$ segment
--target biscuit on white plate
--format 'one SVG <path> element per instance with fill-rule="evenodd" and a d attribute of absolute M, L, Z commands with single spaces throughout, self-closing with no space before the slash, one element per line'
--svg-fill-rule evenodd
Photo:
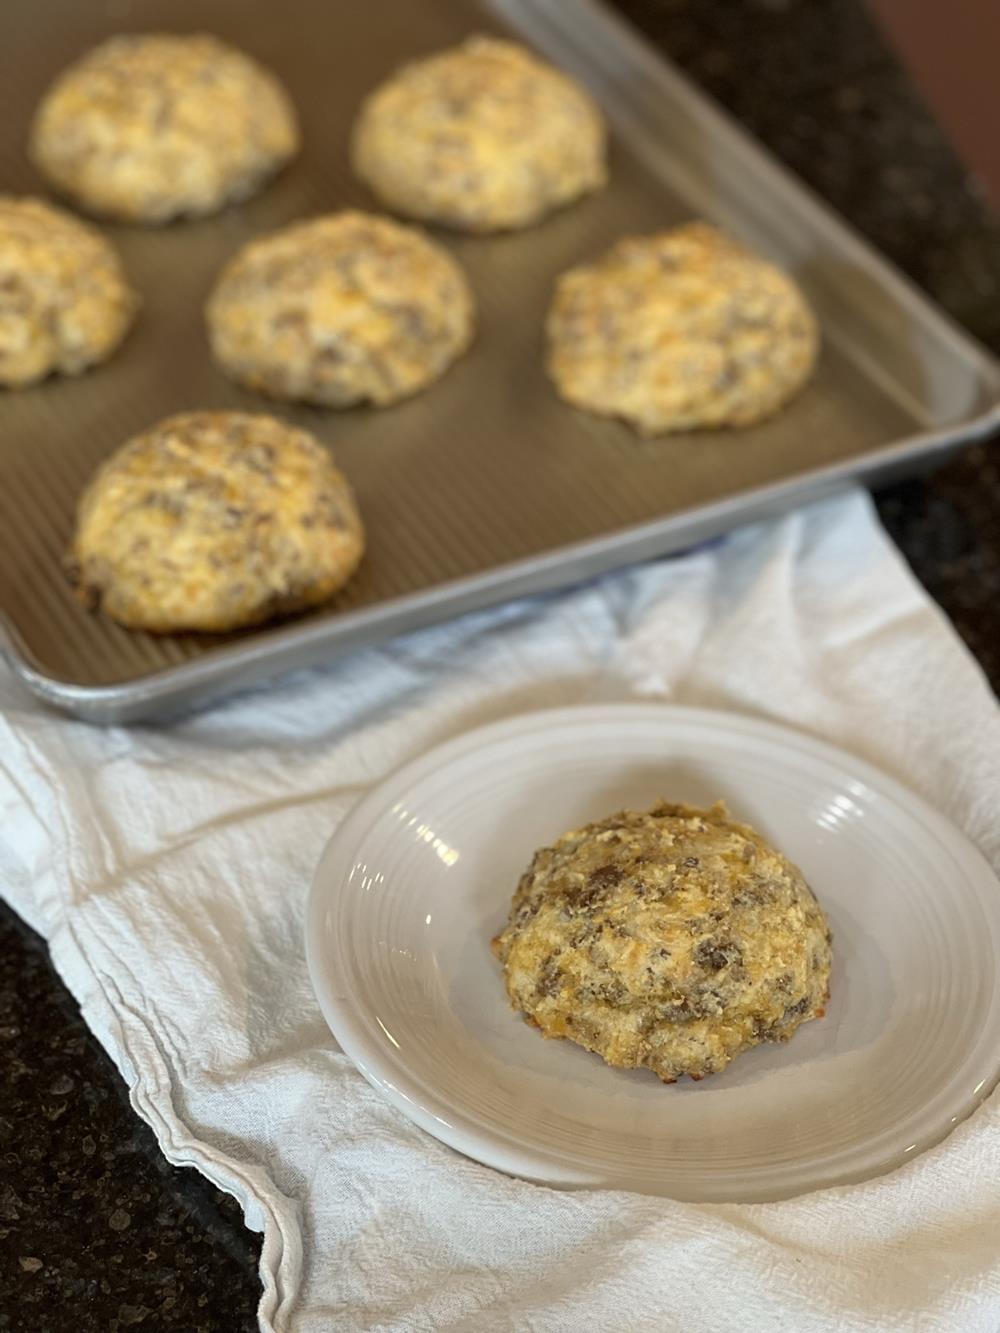
<path fill-rule="evenodd" d="M 536 853 L 514 894 L 507 926 L 494 942 L 511 1004 L 548 1037 L 568 1038 L 618 1068 L 648 1067 L 667 1083 L 687 1074 L 696 1080 L 721 1070 L 743 1051 L 764 1042 L 787 1040 L 802 1023 L 822 1015 L 829 991 L 831 936 L 822 911 L 799 870 L 750 827 L 733 821 L 720 803 L 707 811 L 661 801 L 646 812 L 622 812 L 568 833 Z"/>

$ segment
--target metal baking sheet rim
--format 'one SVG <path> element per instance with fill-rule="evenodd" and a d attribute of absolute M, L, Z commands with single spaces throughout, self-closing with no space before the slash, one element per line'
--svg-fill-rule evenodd
<path fill-rule="evenodd" d="M 731 530 L 739 522 L 752 522 L 845 490 L 853 482 L 881 482 L 925 464 L 928 468 L 953 448 L 980 440 L 1000 430 L 1000 401 L 986 413 L 951 430 L 914 436 L 856 460 L 816 469 L 776 485 L 766 486 L 682 513 L 562 547 L 385 602 L 379 606 L 326 619 L 293 622 L 264 639 L 258 637 L 212 649 L 195 660 L 112 686 L 80 686 L 54 678 L 32 664 L 31 656 L 6 618 L 0 624 L 0 648 L 23 683 L 40 699 L 83 720 L 103 724 L 129 723 L 210 702 L 224 693 L 256 684 L 285 672 L 315 666 L 336 655 L 515 598 L 553 591 L 635 562 L 668 555 Z"/>

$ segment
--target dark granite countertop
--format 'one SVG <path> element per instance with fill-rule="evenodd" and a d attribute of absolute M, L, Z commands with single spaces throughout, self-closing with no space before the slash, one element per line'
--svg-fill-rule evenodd
<path fill-rule="evenodd" d="M 141 1327 L 159 1330 L 248 1330 L 255 1327 L 259 1237 L 244 1230 L 238 1207 L 195 1173 L 169 1167 L 159 1155 L 151 1132 L 132 1112 L 123 1085 L 50 967 L 43 944 L 5 908 L 0 913 L 0 1152 L 0 1240 L 6 1258 L 0 1268 L 0 1329 L 83 1333 Z M 617 0 L 625 13 L 973 333 L 1000 352 L 1000 233 L 857 0 Z M 995 444 L 967 449 L 934 476 L 888 488 L 877 496 L 880 514 L 924 584 L 947 612 L 994 684 L 1000 689 L 1000 458 Z"/>

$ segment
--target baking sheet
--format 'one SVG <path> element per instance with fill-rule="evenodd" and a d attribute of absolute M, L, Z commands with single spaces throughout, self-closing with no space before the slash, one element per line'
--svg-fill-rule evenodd
<path fill-rule="evenodd" d="M 285 80 L 301 113 L 305 144 L 303 155 L 256 199 L 210 219 L 153 230 L 106 226 L 145 302 L 137 326 L 113 361 L 86 376 L 0 394 L 0 592 L 6 655 L 31 687 L 55 704 L 100 722 L 149 716 L 489 602 L 564 584 L 622 563 L 669 551 L 858 479 L 883 478 L 926 465 L 946 449 L 986 434 L 1000 422 L 997 366 L 611 13 L 588 0 L 367 0 L 365 4 L 215 0 L 110 0 L 102 6 L 67 0 L 7 0 L 0 15 L 0 178 L 13 194 L 42 191 L 23 149 L 31 110 L 53 74 L 83 50 L 114 31 L 212 31 L 257 55 Z M 201 310 L 219 267 L 245 240 L 297 218 L 348 206 L 376 207 L 347 167 L 347 130 L 361 96 L 396 65 L 478 31 L 507 29 L 580 77 L 601 100 L 613 128 L 611 187 L 524 233 L 476 238 L 436 233 L 466 268 L 479 303 L 479 337 L 471 352 L 431 391 L 391 409 L 329 413 L 268 402 L 228 382 L 210 361 Z M 128 436 L 173 411 L 204 407 L 276 411 L 327 441 L 356 488 L 371 542 L 360 574 L 331 605 L 303 619 L 239 635 L 158 637 L 128 632 L 78 606 L 59 568 L 78 493 L 95 466 Z M 542 327 L 555 276 L 625 233 L 653 230 L 695 216 L 709 217 L 793 272 L 819 313 L 826 342 L 817 377 L 783 414 L 751 430 L 639 441 L 626 426 L 585 416 L 559 402 L 544 374 Z"/>

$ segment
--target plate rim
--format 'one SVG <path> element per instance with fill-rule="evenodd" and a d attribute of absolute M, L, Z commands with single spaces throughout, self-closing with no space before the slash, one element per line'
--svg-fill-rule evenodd
<path fill-rule="evenodd" d="M 348 881 L 332 887 L 328 874 L 347 844 L 357 847 L 389 805 L 387 793 L 426 778 L 472 750 L 526 731 L 578 721 L 637 719 L 645 714 L 698 726 L 738 731 L 843 768 L 873 793 L 920 820 L 974 888 L 978 879 L 996 887 L 1000 904 L 1000 878 L 971 838 L 926 798 L 877 765 L 832 742 L 784 722 L 736 711 L 654 699 L 583 703 L 521 711 L 454 734 L 402 762 L 372 786 L 350 808 L 325 844 L 310 885 L 304 917 L 305 951 L 310 982 L 324 1019 L 336 1041 L 368 1083 L 414 1124 L 460 1154 L 513 1177 L 557 1188 L 605 1188 L 706 1203 L 765 1202 L 796 1197 L 823 1189 L 865 1182 L 889 1173 L 941 1143 L 988 1098 L 1000 1082 L 1000 1061 L 946 1125 L 919 1138 L 915 1144 L 859 1171 L 836 1172 L 812 1185 L 715 1194 L 691 1193 L 680 1186 L 641 1191 L 601 1169 L 589 1173 L 578 1163 L 568 1167 L 558 1154 L 520 1145 L 517 1137 L 499 1126 L 485 1127 L 460 1108 L 440 1099 L 402 1063 L 393 1063 L 372 1043 L 370 1028 L 349 993 L 339 994 L 321 960 L 319 944 L 331 895 L 343 893 Z M 1000 970 L 998 966 L 988 1014 L 1000 1012 Z M 997 946 L 994 956 L 1000 958 L 1000 919 L 989 918 Z"/>

